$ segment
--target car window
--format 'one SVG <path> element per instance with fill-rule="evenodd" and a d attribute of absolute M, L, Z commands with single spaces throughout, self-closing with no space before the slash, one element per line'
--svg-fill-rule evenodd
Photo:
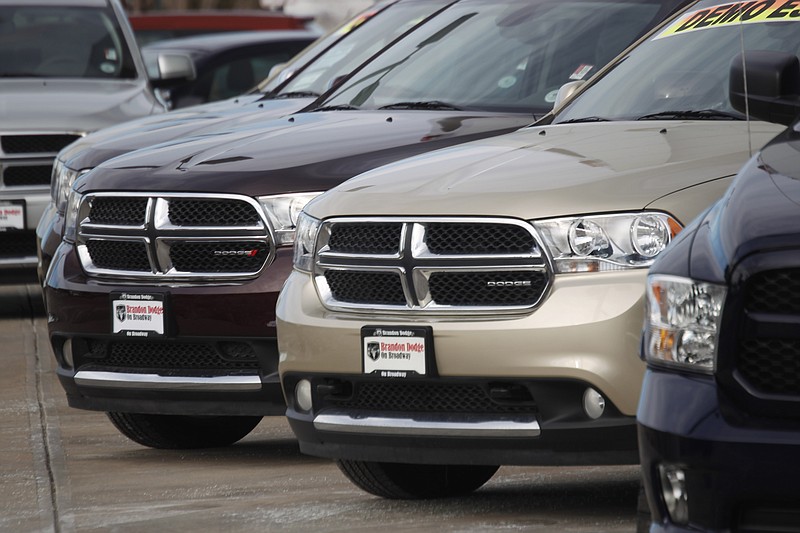
<path fill-rule="evenodd" d="M 44 6 L 22 6 L 0 6 L 0 77 L 65 77 L 88 78 L 136 78 L 137 74 L 130 51 L 111 8 Z"/>
<path fill-rule="evenodd" d="M 209 80 L 198 79 L 198 87 L 207 87 L 206 101 L 215 101 L 240 95 L 253 88 L 257 83 L 268 75 L 273 66 L 283 63 L 291 58 L 295 49 L 286 49 L 268 54 L 264 53 L 254 56 L 239 58 L 218 66 L 211 71 L 203 74 Z"/>
<path fill-rule="evenodd" d="M 343 26 L 331 35 L 349 34 L 319 57 L 308 67 L 300 72 L 281 89 L 280 93 L 307 92 L 321 94 L 327 90 L 334 79 L 349 73 L 398 37 L 429 16 L 443 7 L 443 2 L 407 2 L 392 5 L 375 14 L 368 13 Z M 263 92 L 275 87 L 271 79 L 269 84 L 261 88 Z"/>
<path fill-rule="evenodd" d="M 570 80 L 587 79 L 651 25 L 661 12 L 661 3 L 649 1 L 640 2 L 553 0 L 492 2 L 477 0 L 462 2 L 451 7 L 433 21 L 390 49 L 351 79 L 323 105 L 374 108 L 421 100 L 442 102 L 465 109 L 473 108 L 515 111 L 545 112 L 551 108 L 559 87 Z"/>
<path fill-rule="evenodd" d="M 597 117 L 608 120 L 624 120 L 644 118 L 665 118 L 661 114 L 679 111 L 713 111 L 720 115 L 743 116 L 732 108 L 728 96 L 730 61 L 742 50 L 769 50 L 786 52 L 797 55 L 800 44 L 800 25 L 795 11 L 780 8 L 782 4 L 742 2 L 737 3 L 705 2 L 679 18 L 636 48 L 607 74 L 590 87 L 555 117 L 555 122 L 575 121 L 588 117 Z M 743 18 L 734 13 L 739 7 L 742 11 Z"/>

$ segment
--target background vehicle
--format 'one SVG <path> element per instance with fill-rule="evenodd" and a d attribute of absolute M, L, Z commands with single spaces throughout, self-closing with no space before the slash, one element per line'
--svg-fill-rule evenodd
<path fill-rule="evenodd" d="M 5 214 L 0 220 L 0 270 L 25 268 L 32 269 L 36 264 L 36 243 L 34 230 L 47 204 L 53 159 L 60 149 L 92 131 L 128 120 L 165 111 L 165 106 L 157 100 L 148 82 L 143 63 L 123 10 L 117 0 L 64 0 L 59 2 L 30 0 L 0 0 L 0 208 Z"/>
<path fill-rule="evenodd" d="M 64 216 L 68 193 L 75 179 L 101 163 L 116 156 L 149 146 L 189 136 L 229 130 L 235 126 L 255 125 L 299 110 L 309 105 L 337 79 L 349 73 L 374 54 L 446 4 L 446 0 L 423 1 L 411 0 L 391 0 L 382 2 L 316 42 L 289 62 L 278 75 L 262 81 L 256 90 L 232 99 L 132 121 L 96 132 L 74 142 L 59 153 L 53 173 L 51 201 L 36 230 L 38 258 L 37 274 L 42 283 L 56 248 L 62 240 Z"/>
<path fill-rule="evenodd" d="M 676 7 L 675 2 L 573 2 L 562 0 L 464 0 L 439 2 L 443 10 L 364 65 L 312 108 L 269 123 L 158 145 L 109 160 L 76 181 L 68 204 L 63 243 L 58 247 L 44 283 L 51 337 L 60 377 L 72 406 L 107 411 L 119 430 L 137 442 L 154 447 L 200 447 L 234 442 L 253 428 L 263 414 L 283 414 L 285 407 L 280 389 L 274 303 L 290 269 L 296 214 L 311 197 L 365 170 L 412 155 L 518 129 L 551 108 L 555 90 L 578 69 L 583 77 L 592 69 L 581 64 L 614 56 L 615 50 L 597 48 L 598 39 L 609 45 L 598 26 L 632 40 Z M 559 27 L 585 31 L 558 32 Z"/>
<path fill-rule="evenodd" d="M 767 121 L 749 121 L 729 103 L 730 64 L 742 66 L 736 50 L 769 50 L 795 55 L 800 24 L 787 21 L 791 12 L 763 4 L 731 4 L 705 0 L 695 4 L 612 63 L 572 100 L 539 123 L 511 134 L 438 151 L 366 173 L 316 198 L 298 219 L 294 270 L 284 286 L 277 305 L 280 371 L 288 406 L 287 415 L 304 453 L 336 459 L 348 478 L 367 492 L 389 498 L 426 498 L 463 494 L 481 486 L 504 464 L 567 465 L 638 463 L 635 415 L 645 366 L 638 356 L 647 268 L 684 225 L 721 196 L 751 151 L 771 139 L 783 126 Z M 700 23 L 713 12 L 720 23 Z"/>
<path fill-rule="evenodd" d="M 173 109 L 231 98 L 253 90 L 259 82 L 265 79 L 276 65 L 284 64 L 319 37 L 317 33 L 304 30 L 285 31 L 231 32 L 219 34 L 164 40 L 142 47 L 142 54 L 151 79 L 159 79 L 158 59 L 166 54 L 180 54 L 188 57 L 193 65 L 194 74 L 191 79 L 161 85 L 160 90 Z"/>
<path fill-rule="evenodd" d="M 310 18 L 293 16 L 286 14 L 254 10 L 245 10 L 227 11 L 223 10 L 203 11 L 191 10 L 193 11 L 160 11 L 129 15 L 129 19 L 137 40 L 142 46 L 161 40 L 205 34 L 238 31 L 307 29 Z"/>
<path fill-rule="evenodd" d="M 800 233 L 798 229 L 800 188 L 800 131 L 797 122 L 763 148 L 741 171 L 723 198 L 684 231 L 651 268 L 647 286 L 647 309 L 642 350 L 648 365 L 637 415 L 643 477 L 654 521 L 649 531 L 796 531 L 800 527 L 797 453 L 800 449 L 800 426 L 798 418 L 798 274 L 800 270 Z M 747 56 L 748 74 L 749 108 L 753 114 L 790 121 L 800 110 L 796 97 L 800 91 L 798 61 L 794 54 L 761 53 Z"/>

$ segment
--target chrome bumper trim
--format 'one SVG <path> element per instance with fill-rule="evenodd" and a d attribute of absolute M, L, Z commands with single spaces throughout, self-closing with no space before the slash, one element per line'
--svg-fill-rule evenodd
<path fill-rule="evenodd" d="M 261 389 L 262 383 L 258 376 L 189 377 L 167 376 L 152 374 L 125 373 L 92 371 L 80 371 L 75 374 L 74 380 L 78 386 L 126 389 L 172 390 L 187 391 L 256 391 Z"/>
<path fill-rule="evenodd" d="M 524 437 L 528 438 L 541 436 L 540 425 L 534 417 L 524 416 L 503 419 L 491 418 L 482 419 L 473 417 L 456 418 L 451 416 L 446 419 L 432 417 L 428 418 L 408 418 L 377 416 L 354 417 L 346 413 L 328 411 L 315 417 L 313 423 L 315 428 L 320 431 L 385 435 L 426 436 L 491 437 Z"/>

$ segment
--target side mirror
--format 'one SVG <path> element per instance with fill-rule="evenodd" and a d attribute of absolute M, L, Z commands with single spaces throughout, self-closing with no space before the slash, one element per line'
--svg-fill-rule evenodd
<path fill-rule="evenodd" d="M 586 83 L 585 80 L 578 80 L 569 82 L 561 86 L 558 91 L 556 98 L 554 102 L 554 108 L 558 108 L 562 103 L 568 99 L 574 94 Z"/>
<path fill-rule="evenodd" d="M 279 63 L 272 66 L 270 70 L 266 79 L 270 79 L 282 73 L 287 65 L 287 62 Z M 282 78 L 280 81 L 284 81 L 288 76 Z"/>
<path fill-rule="evenodd" d="M 761 120 L 787 125 L 791 124 L 800 111 L 800 62 L 795 55 L 783 52 L 762 50 L 751 50 L 738 55 L 732 60 L 730 68 L 729 97 L 733 108 Z"/>
<path fill-rule="evenodd" d="M 167 53 L 160 53 L 154 58 L 145 57 L 149 77 L 153 86 L 160 88 L 175 84 L 177 82 L 192 80 L 196 78 L 196 72 L 193 60 L 187 54 Z"/>

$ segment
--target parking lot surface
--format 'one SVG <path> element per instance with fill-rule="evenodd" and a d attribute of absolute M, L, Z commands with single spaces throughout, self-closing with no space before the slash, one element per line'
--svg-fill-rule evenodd
<path fill-rule="evenodd" d="M 298 531 L 339 532 L 373 531 L 387 527 L 394 531 L 480 532 L 487 531 L 596 532 L 635 532 L 639 469 L 634 466 L 565 468 L 503 467 L 489 483 L 469 497 L 432 501 L 387 501 L 366 494 L 349 483 L 331 461 L 301 455 L 284 418 L 266 417 L 254 432 L 230 448 L 194 451 L 163 451 L 141 447 L 120 435 L 103 414 L 69 408 L 57 379 L 47 337 L 47 322 L 36 283 L 0 285 L 0 446 L 0 532 L 73 532 Z"/>

